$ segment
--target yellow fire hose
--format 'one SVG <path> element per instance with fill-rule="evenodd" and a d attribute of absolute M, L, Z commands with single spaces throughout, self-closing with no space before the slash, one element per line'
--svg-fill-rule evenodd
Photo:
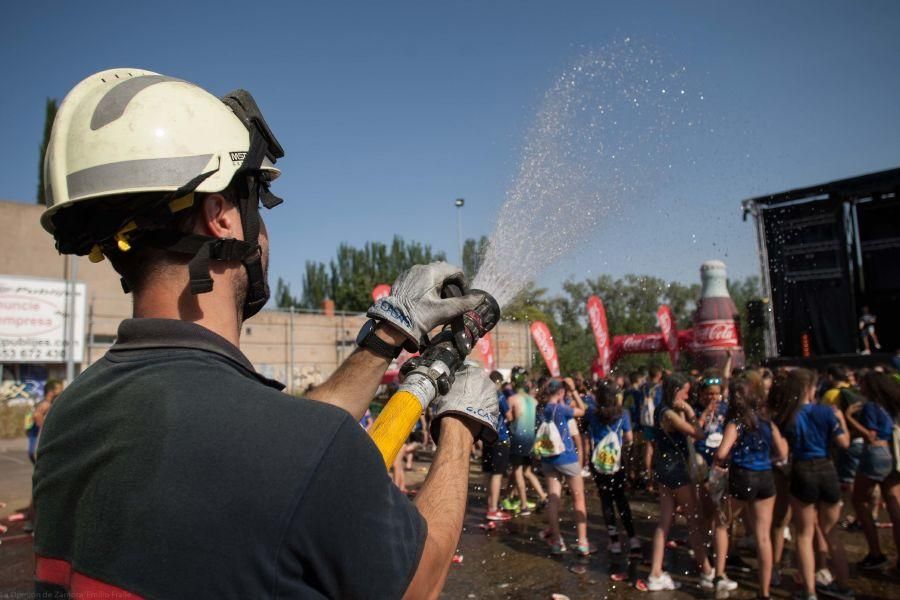
<path fill-rule="evenodd" d="M 370 435 L 381 453 L 387 468 L 390 468 L 409 434 L 411 432 L 423 411 L 423 406 L 419 399 L 411 392 L 401 389 L 392 396 L 369 430 Z"/>

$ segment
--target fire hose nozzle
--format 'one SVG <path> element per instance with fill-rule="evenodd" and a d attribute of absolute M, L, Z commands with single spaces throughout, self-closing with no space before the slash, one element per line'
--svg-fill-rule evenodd
<path fill-rule="evenodd" d="M 479 339 L 496 326 L 500 318 L 500 307 L 492 295 L 480 290 L 469 290 L 484 295 L 484 300 L 476 308 L 465 313 L 443 328 L 421 352 L 420 356 L 412 358 L 403 365 L 400 371 L 405 380 L 373 424 L 370 433 L 388 467 L 392 464 L 401 446 L 421 414 L 438 395 L 446 394 L 453 384 L 456 373 Z M 444 297 L 457 297 L 463 295 L 463 290 L 458 286 L 452 284 L 444 287 Z"/>

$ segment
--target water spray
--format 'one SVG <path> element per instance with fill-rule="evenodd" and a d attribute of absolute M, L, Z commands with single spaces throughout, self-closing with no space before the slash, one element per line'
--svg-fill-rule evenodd
<path fill-rule="evenodd" d="M 438 395 L 445 395 L 454 383 L 456 373 L 479 339 L 492 329 L 500 320 L 500 308 L 493 296 L 481 290 L 471 289 L 468 293 L 482 294 L 485 300 L 475 308 L 465 313 L 447 325 L 424 347 L 419 355 L 408 360 L 401 369 L 403 381 L 398 390 L 389 400 L 370 429 L 370 435 L 381 453 L 388 468 L 392 465 L 400 449 L 421 415 Z M 464 290 L 455 284 L 448 284 L 442 291 L 442 297 L 457 297 L 464 295 Z"/>

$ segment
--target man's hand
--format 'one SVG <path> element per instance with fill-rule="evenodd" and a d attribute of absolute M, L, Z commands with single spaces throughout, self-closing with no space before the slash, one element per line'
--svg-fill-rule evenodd
<path fill-rule="evenodd" d="M 389 323 L 406 336 L 417 348 L 426 343 L 428 333 L 437 327 L 445 324 L 462 314 L 477 307 L 484 298 L 479 294 L 470 294 L 454 298 L 441 298 L 441 291 L 446 284 L 452 283 L 464 290 L 467 284 L 462 270 L 444 262 L 436 262 L 425 265 L 417 265 L 399 275 L 392 287 L 390 296 L 378 300 L 367 310 L 367 316 Z"/>
<path fill-rule="evenodd" d="M 431 437 L 439 444 L 440 422 L 442 417 L 450 415 L 466 420 L 476 439 L 481 439 L 488 443 L 492 442 L 498 437 L 499 403 L 496 387 L 486 374 L 480 365 L 468 362 L 456 373 L 454 384 L 446 395 L 438 397 L 432 404 L 433 418 L 431 426 Z"/>

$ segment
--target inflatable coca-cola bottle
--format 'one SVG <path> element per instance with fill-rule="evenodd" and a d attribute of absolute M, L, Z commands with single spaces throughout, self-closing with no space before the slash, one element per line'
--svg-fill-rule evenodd
<path fill-rule="evenodd" d="M 735 304 L 730 297 L 727 287 L 726 265 L 720 261 L 715 260 L 705 262 L 701 267 L 702 293 L 694 317 L 693 340 L 693 352 L 698 368 L 724 368 L 727 351 L 732 350 L 732 368 L 744 367 L 744 353 L 741 347 L 739 313 Z"/>

